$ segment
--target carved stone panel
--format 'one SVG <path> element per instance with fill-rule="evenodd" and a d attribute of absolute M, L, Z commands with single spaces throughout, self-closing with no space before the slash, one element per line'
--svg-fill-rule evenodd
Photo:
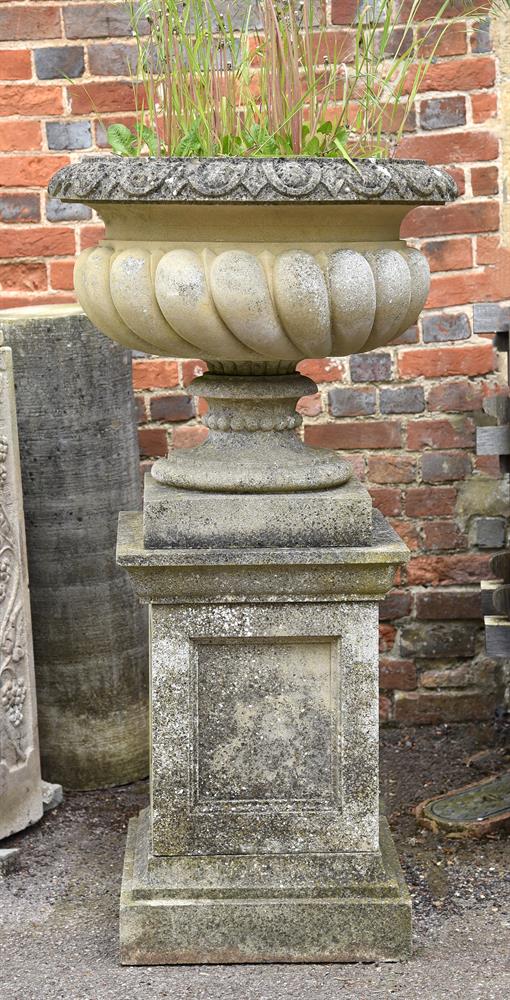
<path fill-rule="evenodd" d="M 378 842 L 377 711 L 377 605 L 372 601 L 314 605 L 298 604 L 260 605 L 152 606 L 152 778 L 153 848 L 155 855 L 288 854 L 306 852 L 376 851 Z"/>
<path fill-rule="evenodd" d="M 38 820 L 43 813 L 39 754 L 30 611 L 26 557 L 23 508 L 11 354 L 11 349 L 3 346 L 0 350 L 0 838 L 8 836 Z"/>

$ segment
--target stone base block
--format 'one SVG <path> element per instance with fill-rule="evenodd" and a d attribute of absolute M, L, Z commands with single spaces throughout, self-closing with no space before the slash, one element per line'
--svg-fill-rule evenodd
<path fill-rule="evenodd" d="M 372 502 L 368 491 L 354 478 L 336 488 L 296 493 L 245 494 L 191 491 L 159 483 L 148 473 L 145 480 L 143 525 L 145 549 L 155 549 L 169 547 L 213 548 L 296 547 L 364 546 L 370 544 L 372 531 Z"/>
<path fill-rule="evenodd" d="M 288 962 L 343 962 L 394 961 L 409 958 L 411 953 L 411 904 L 386 820 L 381 818 L 380 854 L 306 855 L 262 857 L 189 857 L 149 858 L 149 827 L 147 812 L 130 821 L 122 886 L 120 913 L 120 954 L 122 965 Z"/>

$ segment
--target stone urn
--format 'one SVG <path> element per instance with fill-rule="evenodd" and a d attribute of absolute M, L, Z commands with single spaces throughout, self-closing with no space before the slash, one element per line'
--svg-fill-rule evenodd
<path fill-rule="evenodd" d="M 98 329 L 126 346 L 153 354 L 205 359 L 209 371 L 192 383 L 191 392 L 206 398 L 208 438 L 201 446 L 158 460 L 146 480 L 143 513 L 120 513 L 117 561 L 129 571 L 139 598 L 151 607 L 151 804 L 130 823 L 121 895 L 121 961 L 127 964 L 226 962 L 395 960 L 411 954 L 411 905 L 385 817 L 379 814 L 378 755 L 378 605 L 392 585 L 395 568 L 408 559 L 408 548 L 372 506 L 370 496 L 338 453 L 307 447 L 300 438 L 296 402 L 317 387 L 295 370 L 301 359 L 362 353 L 389 344 L 415 322 L 428 294 L 429 274 L 425 258 L 398 238 L 402 220 L 413 206 L 452 201 L 457 191 L 449 175 L 418 161 L 362 162 L 306 158 L 122 159 L 93 156 L 61 170 L 49 184 L 52 196 L 93 206 L 106 223 L 106 239 L 77 259 L 76 290 L 82 307 Z"/>

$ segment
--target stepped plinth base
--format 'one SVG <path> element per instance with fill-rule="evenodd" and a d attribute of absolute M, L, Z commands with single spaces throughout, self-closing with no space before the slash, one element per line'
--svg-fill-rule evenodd
<path fill-rule="evenodd" d="M 411 903 L 385 817 L 381 818 L 380 853 L 365 856 L 358 854 L 248 857 L 244 856 L 150 858 L 148 811 L 130 821 L 121 894 L 120 923 L 121 963 L 131 965 L 230 963 L 397 961 L 411 956 Z"/>

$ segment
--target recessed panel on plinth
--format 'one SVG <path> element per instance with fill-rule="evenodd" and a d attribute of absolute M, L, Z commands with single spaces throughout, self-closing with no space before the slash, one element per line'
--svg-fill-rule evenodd
<path fill-rule="evenodd" d="M 377 848 L 377 609 L 373 601 L 360 606 L 346 603 L 331 605 L 226 606 L 152 607 L 153 748 L 152 755 L 153 853 L 238 854 L 254 852 L 368 850 Z"/>

